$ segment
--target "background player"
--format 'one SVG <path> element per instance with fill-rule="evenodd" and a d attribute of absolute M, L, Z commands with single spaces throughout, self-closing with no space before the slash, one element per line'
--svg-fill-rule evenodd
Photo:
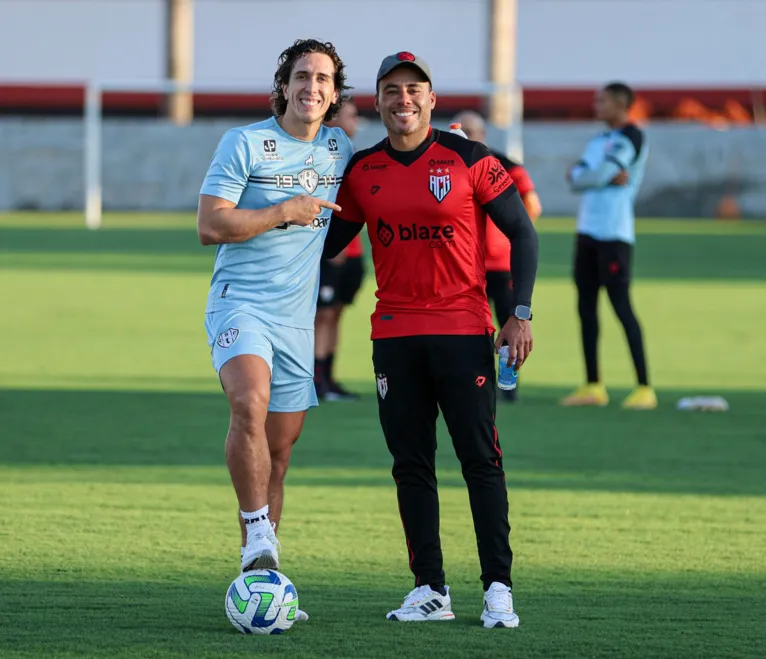
<path fill-rule="evenodd" d="M 485 591 L 482 618 L 485 627 L 517 627 L 519 620 L 513 608 L 507 494 L 500 447 L 495 426 L 495 348 L 507 340 L 512 358 L 522 364 L 532 348 L 530 307 L 537 266 L 537 236 L 515 186 L 501 164 L 482 144 L 430 128 L 430 117 L 436 101 L 427 64 L 409 52 L 401 52 L 384 59 L 377 74 L 376 104 L 389 138 L 355 155 L 346 172 L 337 200 L 344 210 L 334 213 L 324 252 L 332 258 L 367 224 L 378 287 L 378 302 L 372 318 L 373 360 L 377 379 L 379 414 L 386 442 L 394 461 L 393 471 L 415 587 L 406 597 L 402 606 L 386 616 L 397 621 L 448 620 L 454 618 L 444 572 L 439 533 L 439 505 L 435 471 L 436 419 L 441 408 L 468 487 Z M 514 244 L 513 276 L 516 307 L 494 343 L 492 321 L 485 290 L 483 263 L 476 258 L 483 253 L 488 214 Z"/>
<path fill-rule="evenodd" d="M 608 393 L 600 378 L 597 357 L 599 326 L 597 308 L 600 287 L 605 287 L 613 308 L 624 329 L 635 369 L 638 386 L 623 402 L 624 407 L 635 409 L 654 409 L 657 405 L 656 395 L 649 384 L 641 329 L 630 302 L 631 261 L 635 234 L 634 202 L 643 177 L 647 156 L 645 133 L 628 121 L 628 113 L 634 99 L 634 92 L 624 83 L 616 82 L 608 85 L 596 94 L 595 115 L 607 124 L 609 130 L 590 140 L 581 159 L 566 174 L 572 190 L 582 194 L 577 223 L 574 275 L 578 293 L 578 308 L 586 370 L 587 384 L 562 401 L 564 405 L 607 405 Z"/>
<path fill-rule="evenodd" d="M 232 410 L 226 444 L 226 460 L 239 503 L 242 528 L 242 570 L 279 567 L 276 533 L 283 503 L 283 483 L 293 446 L 301 431 L 307 409 L 317 404 L 313 381 L 314 323 L 319 263 L 330 210 L 341 210 L 334 203 L 342 173 L 354 150 L 342 130 L 322 125 L 338 111 L 345 86 L 344 67 L 332 44 L 302 39 L 282 53 L 274 80 L 274 118 L 227 132 L 220 142 L 201 189 L 198 213 L 198 234 L 203 245 L 218 245 L 206 312 L 206 328 L 213 362 Z"/>
<path fill-rule="evenodd" d="M 491 221 L 487 226 L 486 253 L 486 293 L 493 305 L 498 322 L 501 327 L 506 323 L 510 315 L 513 298 L 510 266 L 511 248 L 508 238 Z M 516 186 L 529 216 L 534 224 L 542 212 L 541 203 L 531 178 L 523 166 L 495 150 L 489 150 L 497 158 L 509 174 Z M 486 125 L 482 116 L 476 112 L 467 109 L 454 117 L 452 122 L 461 124 L 462 129 L 468 139 L 480 142 L 486 145 Z M 516 401 L 518 393 L 518 383 L 516 389 L 500 391 L 501 397 L 508 401 Z"/>
<path fill-rule="evenodd" d="M 346 390 L 334 377 L 335 357 L 339 342 L 340 320 L 345 307 L 352 304 L 363 282 L 365 273 L 362 239 L 358 235 L 345 250 L 333 260 L 321 260 L 319 294 L 317 305 L 315 348 L 315 381 L 318 398 L 325 400 L 356 400 L 358 396 Z M 356 135 L 358 124 L 358 110 L 352 101 L 346 100 L 334 118 L 325 125 L 340 127 L 351 140 Z"/>

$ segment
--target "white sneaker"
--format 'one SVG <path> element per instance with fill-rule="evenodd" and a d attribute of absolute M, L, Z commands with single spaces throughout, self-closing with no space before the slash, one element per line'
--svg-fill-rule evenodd
<path fill-rule="evenodd" d="M 274 531 L 275 526 L 273 523 L 262 532 L 256 535 L 248 543 L 243 554 L 241 564 L 242 568 L 242 572 L 259 569 L 268 569 L 279 570 L 279 565 L 278 550 L 281 546 Z"/>
<path fill-rule="evenodd" d="M 507 586 L 498 582 L 493 582 L 488 590 L 484 593 L 484 608 L 480 618 L 485 628 L 515 628 L 519 626 L 519 618 L 513 608 L 513 601 L 511 589 Z"/>
<path fill-rule="evenodd" d="M 388 613 L 386 617 L 388 620 L 409 622 L 410 621 L 439 621 L 454 620 L 455 616 L 451 609 L 451 600 L 449 594 L 449 587 L 445 587 L 446 595 L 441 595 L 426 585 L 415 588 L 405 597 L 402 607 Z"/>

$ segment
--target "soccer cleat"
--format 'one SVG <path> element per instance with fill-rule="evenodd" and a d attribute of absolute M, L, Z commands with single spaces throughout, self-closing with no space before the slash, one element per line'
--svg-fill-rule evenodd
<path fill-rule="evenodd" d="M 562 400 L 560 405 L 567 406 L 607 406 L 609 399 L 606 389 L 602 383 L 590 383 L 580 388 Z"/>
<path fill-rule="evenodd" d="M 507 586 L 498 582 L 493 582 L 484 595 L 484 608 L 480 618 L 485 628 L 515 628 L 519 626 L 519 618 L 513 608 L 513 601 L 511 589 Z"/>
<path fill-rule="evenodd" d="M 295 620 L 298 622 L 303 621 L 308 621 L 309 617 L 307 613 L 297 608 Z"/>
<path fill-rule="evenodd" d="M 275 526 L 273 523 L 261 533 L 254 535 L 252 541 L 249 540 L 242 557 L 242 572 L 259 569 L 266 569 L 279 570 L 279 565 L 278 550 L 281 546 L 274 531 Z"/>
<path fill-rule="evenodd" d="M 647 410 L 656 409 L 658 404 L 656 395 L 653 389 L 648 386 L 638 386 L 622 403 L 622 407 L 626 409 L 643 410 Z"/>
<path fill-rule="evenodd" d="M 445 586 L 446 595 L 441 595 L 428 585 L 417 587 L 407 595 L 401 607 L 388 613 L 386 617 L 389 620 L 405 622 L 430 621 L 441 621 L 454 620 L 455 616 L 451 609 L 451 600 L 449 594 L 449 588 Z"/>
<path fill-rule="evenodd" d="M 358 395 L 347 390 L 337 382 L 333 380 L 330 380 L 326 391 L 323 398 L 328 401 L 355 401 L 359 399 Z"/>

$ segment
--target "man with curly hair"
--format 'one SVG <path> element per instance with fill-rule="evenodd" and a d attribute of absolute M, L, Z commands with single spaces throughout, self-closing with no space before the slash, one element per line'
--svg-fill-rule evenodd
<path fill-rule="evenodd" d="M 343 130 L 322 125 L 339 111 L 346 89 L 344 67 L 332 44 L 309 39 L 297 41 L 281 54 L 274 80 L 272 103 L 275 116 L 264 121 L 231 129 L 221 139 L 201 189 L 198 211 L 198 234 L 202 245 L 217 245 L 214 270 L 207 303 L 205 324 L 214 367 L 230 405 L 230 424 L 226 440 L 226 460 L 239 505 L 242 536 L 241 570 L 279 569 L 277 530 L 283 503 L 283 484 L 293 447 L 302 429 L 307 409 L 318 404 L 313 380 L 314 328 L 320 259 L 331 213 L 341 209 L 334 202 L 345 168 L 354 150 Z"/>

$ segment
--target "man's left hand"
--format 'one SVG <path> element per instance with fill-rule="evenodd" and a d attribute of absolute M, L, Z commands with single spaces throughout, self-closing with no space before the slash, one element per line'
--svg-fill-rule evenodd
<path fill-rule="evenodd" d="M 533 338 L 529 320 L 521 320 L 512 315 L 499 333 L 495 342 L 495 346 L 498 351 L 504 342 L 508 344 L 509 350 L 509 357 L 507 365 L 511 366 L 516 359 L 516 370 L 518 370 L 528 357 L 533 348 Z"/>

